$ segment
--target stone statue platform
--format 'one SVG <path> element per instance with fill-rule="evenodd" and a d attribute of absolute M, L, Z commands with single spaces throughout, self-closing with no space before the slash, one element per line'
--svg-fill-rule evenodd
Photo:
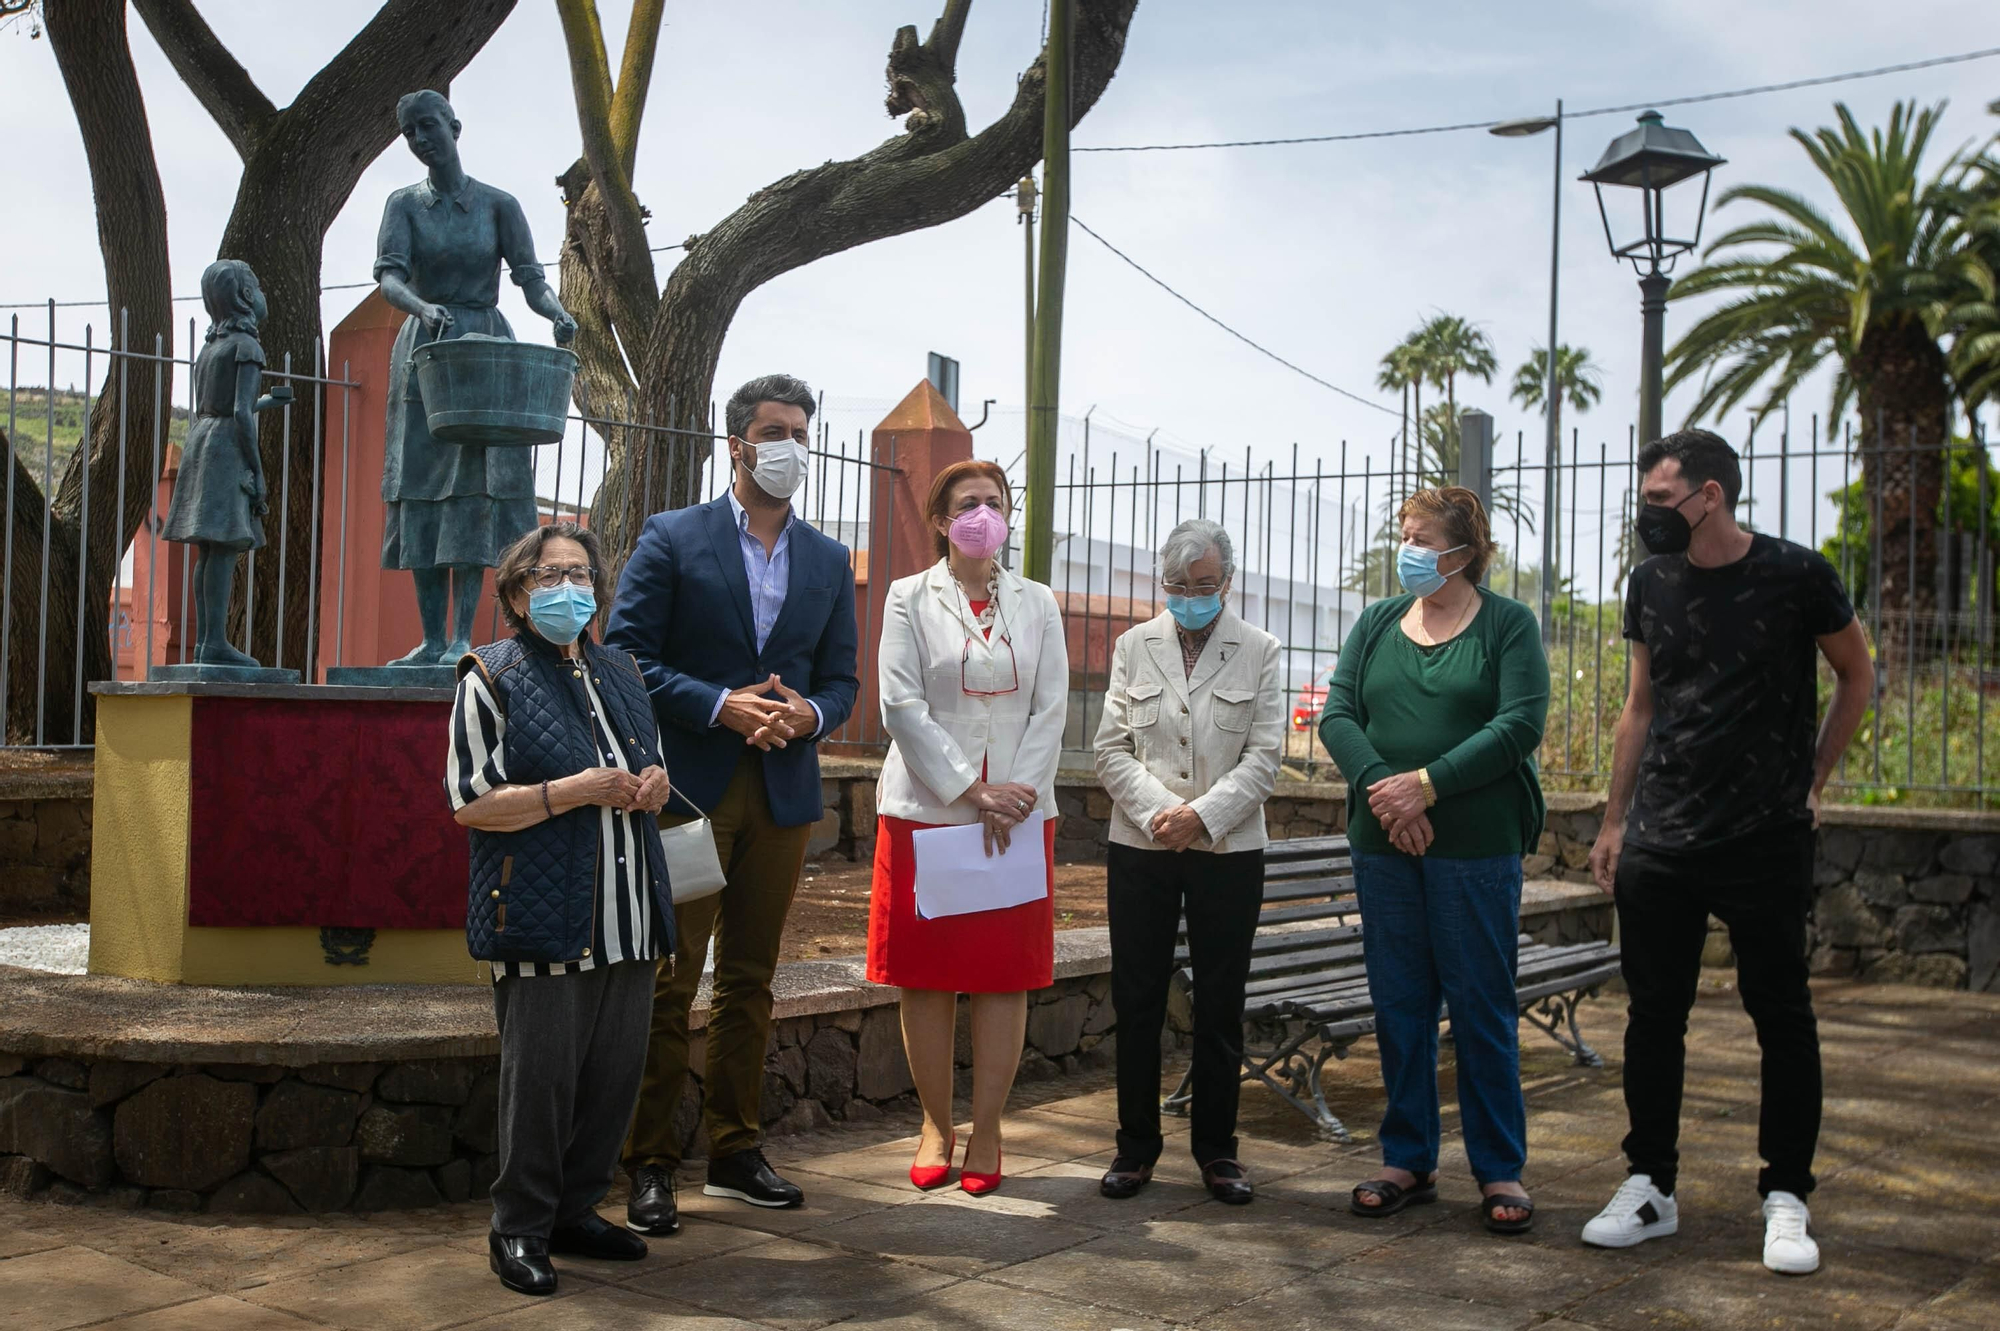
<path fill-rule="evenodd" d="M 147 670 L 148 683 L 231 684 L 296 686 L 302 683 L 301 673 L 296 670 L 226 665 L 190 664 L 152 665 Z"/>
<path fill-rule="evenodd" d="M 313 986 L 396 983 L 478 986 L 485 970 L 466 955 L 464 926 L 468 873 L 466 833 L 453 820 L 441 785 L 452 695 L 446 688 L 366 688 L 151 680 L 145 683 L 99 683 L 93 827 L 90 972 L 177 984 Z"/>
<path fill-rule="evenodd" d="M 407 666 L 384 665 L 380 666 L 333 666 L 325 669 L 326 686 L 402 690 L 414 689 L 455 691 L 457 682 L 456 666 L 450 665 Z"/>

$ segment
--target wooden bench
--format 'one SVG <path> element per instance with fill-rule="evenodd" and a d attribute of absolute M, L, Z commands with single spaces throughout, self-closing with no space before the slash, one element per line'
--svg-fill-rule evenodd
<path fill-rule="evenodd" d="M 1264 908 L 1254 942 L 1246 992 L 1243 1080 L 1262 1082 L 1317 1124 L 1322 1136 L 1346 1144 L 1352 1137 L 1323 1097 L 1322 1077 L 1325 1066 L 1375 1029 L 1375 1015 L 1364 968 L 1362 930 L 1345 837 L 1315 837 L 1272 842 L 1266 852 Z M 1558 946 L 1536 943 L 1523 934 L 1519 940 L 1516 994 L 1521 1016 L 1548 1035 L 1582 1066 L 1601 1067 L 1603 1059 L 1583 1038 L 1576 1018 L 1579 1004 L 1620 973 L 1617 944 L 1597 942 Z M 1196 1002 L 1183 929 L 1173 983 Z M 1162 1107 L 1167 1113 L 1187 1113 L 1192 1069 Z"/>

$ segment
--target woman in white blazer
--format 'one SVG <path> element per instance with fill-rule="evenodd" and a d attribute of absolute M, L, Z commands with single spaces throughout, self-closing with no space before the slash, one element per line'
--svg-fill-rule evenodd
<path fill-rule="evenodd" d="M 1265 808 L 1279 768 L 1284 720 L 1277 639 L 1226 609 L 1235 567 L 1230 536 L 1218 522 L 1194 518 L 1175 527 L 1157 556 L 1169 611 L 1124 633 L 1115 646 L 1101 725 L 1095 740 L 1097 770 L 1114 807 L 1107 871 L 1113 1005 L 1118 1015 L 1117 1068 L 1119 1115 L 1115 1159 L 1099 1185 L 1106 1197 L 1130 1198 L 1148 1181 L 1164 1144 L 1160 1129 L 1160 1038 L 1181 916 L 1185 914 L 1195 997 L 1190 1145 L 1206 1186 L 1221 1202 L 1248 1203 L 1254 1190 L 1237 1155 L 1236 1122 L 1242 1051 L 1242 1013 L 1253 939 L 1262 903 Z"/>
<path fill-rule="evenodd" d="M 960 1184 L 969 1193 L 991 1192 L 1001 1181 L 1000 1117 L 1016 1073 L 1025 1038 L 1026 994 L 1053 983 L 1054 786 L 1066 715 L 1069 673 L 1063 628 L 1052 591 L 1002 568 L 997 558 L 1007 539 L 1010 498 L 1004 471 L 990 461 L 970 460 L 948 466 L 935 478 L 926 509 L 940 560 L 930 570 L 895 581 L 888 590 L 878 651 L 882 716 L 893 741 L 877 785 L 878 823 L 869 933 L 868 979 L 902 987 L 901 1018 L 906 1051 L 925 1118 L 910 1181 L 923 1190 L 947 1183 L 955 1148 L 953 1105 L 956 994 L 970 995 L 973 1066 L 973 1133 L 966 1146 Z M 928 828 L 981 824 L 984 854 L 1038 855 L 1047 889 L 1039 899 L 1004 908 L 926 918 L 918 910 L 913 835 Z"/>

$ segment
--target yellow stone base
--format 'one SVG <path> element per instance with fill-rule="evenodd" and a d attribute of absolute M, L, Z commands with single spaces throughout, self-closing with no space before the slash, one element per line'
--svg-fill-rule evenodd
<path fill-rule="evenodd" d="M 171 983 L 231 986 L 312 986 L 385 983 L 479 984 L 487 981 L 487 966 L 468 957 L 463 930 L 378 930 L 364 965 L 329 965 L 317 929 L 303 927 L 199 928 L 188 925 L 191 696 L 98 696 L 93 830 L 89 972 Z"/>

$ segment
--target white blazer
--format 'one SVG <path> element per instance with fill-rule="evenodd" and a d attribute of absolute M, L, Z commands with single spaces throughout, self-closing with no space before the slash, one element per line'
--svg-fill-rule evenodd
<path fill-rule="evenodd" d="M 976 823 L 977 811 L 961 798 L 982 773 L 990 783 L 1025 782 L 1038 792 L 1037 808 L 1053 817 L 1057 811 L 1054 787 L 1066 718 L 1070 675 L 1064 633 L 1053 592 L 1002 567 L 997 573 L 998 608 L 990 639 L 983 637 L 967 599 L 942 560 L 929 570 L 894 581 L 888 590 L 878 650 L 880 693 L 884 724 L 893 739 L 878 782 L 877 807 L 880 814 L 933 824 Z"/>
<path fill-rule="evenodd" d="M 1192 849 L 1225 853 L 1263 848 L 1268 843 L 1263 809 L 1274 788 L 1283 743 L 1285 698 L 1280 686 L 1279 640 L 1225 609 L 1190 675 L 1185 671 L 1175 621 L 1164 613 L 1123 633 L 1115 646 L 1101 723 L 1095 741 L 1096 768 L 1114 807 L 1110 837 L 1115 844 L 1154 849 L 1149 829 L 1155 815 L 1185 802 L 1199 814 L 1208 834 L 1195 840 Z"/>

